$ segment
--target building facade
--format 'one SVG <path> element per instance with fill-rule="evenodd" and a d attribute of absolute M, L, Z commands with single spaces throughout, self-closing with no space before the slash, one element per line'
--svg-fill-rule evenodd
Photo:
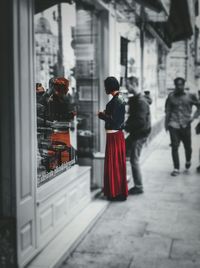
<path fill-rule="evenodd" d="M 36 67 L 35 76 L 35 80 L 43 84 L 46 89 L 48 86 L 47 82 L 52 69 L 58 61 L 58 42 L 57 37 L 56 35 L 52 33 L 51 27 L 49 22 L 46 18 L 41 16 L 36 22 L 35 31 L 35 52 L 36 56 L 35 59 Z"/>
<path fill-rule="evenodd" d="M 167 69 L 168 73 L 167 84 L 167 91 L 173 90 L 174 86 L 173 80 L 177 77 L 183 77 L 186 81 L 186 87 L 193 92 L 197 93 L 197 80 L 195 76 L 196 70 L 196 65 L 198 54 L 197 56 L 198 33 L 198 27 L 199 27 L 196 23 L 196 19 L 198 18 L 199 10 L 199 1 L 194 0 L 187 3 L 188 5 L 188 10 L 184 15 L 190 14 L 190 28 L 187 23 L 183 27 L 180 23 L 181 11 L 177 14 L 177 30 L 174 35 L 173 40 L 172 46 L 167 56 Z M 171 16 L 174 21 L 175 19 L 173 17 L 175 13 L 171 12 L 172 14 Z M 183 5 L 187 4 L 185 2 Z"/>

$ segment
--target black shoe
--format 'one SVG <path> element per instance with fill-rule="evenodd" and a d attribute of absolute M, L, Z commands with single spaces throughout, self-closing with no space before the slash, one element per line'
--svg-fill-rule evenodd
<path fill-rule="evenodd" d="M 127 197 L 123 195 L 118 195 L 120 196 L 112 197 L 107 197 L 107 200 L 110 201 L 126 201 L 127 199 Z"/>
<path fill-rule="evenodd" d="M 134 187 L 129 190 L 129 194 L 135 195 L 140 194 L 142 194 L 144 192 L 142 188 L 136 187 Z"/>
<path fill-rule="evenodd" d="M 200 166 L 199 166 L 196 168 L 198 174 L 199 172 L 200 174 Z"/>
<path fill-rule="evenodd" d="M 178 176 L 180 173 L 181 172 L 177 169 L 175 169 L 171 172 L 171 176 Z"/>
<path fill-rule="evenodd" d="M 115 201 L 116 199 L 116 197 L 107 197 L 107 200 L 110 201 Z"/>
<path fill-rule="evenodd" d="M 127 197 L 123 195 L 120 195 L 116 197 L 116 201 L 126 201 L 127 199 Z"/>
<path fill-rule="evenodd" d="M 186 162 L 185 167 L 187 169 L 189 169 L 191 166 L 191 162 Z"/>

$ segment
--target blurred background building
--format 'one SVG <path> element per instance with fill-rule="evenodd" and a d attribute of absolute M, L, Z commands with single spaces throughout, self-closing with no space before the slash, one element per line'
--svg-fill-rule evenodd
<path fill-rule="evenodd" d="M 35 28 L 35 42 L 36 64 L 36 81 L 38 81 L 47 88 L 48 85 L 49 75 L 53 75 L 53 72 L 56 65 L 58 61 L 58 40 L 57 35 L 53 34 L 52 32 L 50 23 L 47 18 L 41 16 L 38 20 L 36 25 Z"/>
<path fill-rule="evenodd" d="M 199 0 L 127 0 L 123 1 L 107 0 L 7 0 L 3 1 L 0 9 L 2 42 L 1 55 L 1 87 L 3 91 L 1 97 L 1 147 L 0 206 L 1 221 L 0 226 L 0 267 L 23 267 L 35 259 L 63 229 L 92 202 L 96 192 L 102 187 L 103 165 L 105 142 L 104 125 L 97 119 L 97 112 L 104 109 L 109 97 L 104 93 L 104 78 L 110 75 L 115 76 L 119 79 L 124 97 L 127 101 L 129 94 L 126 88 L 127 77 L 132 76 L 138 77 L 141 93 L 149 92 L 153 101 L 151 107 L 153 128 L 149 141 L 163 128 L 165 98 L 174 87 L 173 79 L 179 75 L 187 80 L 187 89 L 197 92 L 200 87 Z M 40 102 L 36 90 L 36 83 L 42 84 L 45 95 L 49 88 L 49 78 L 63 76 L 70 80 L 70 89 L 66 100 L 72 110 L 77 112 L 77 117 L 66 123 L 61 120 L 51 121 L 46 114 L 48 110 L 48 102 Z M 62 140 L 55 140 L 59 136 L 55 133 L 62 133 Z M 42 165 L 42 173 L 39 173 L 38 165 Z M 96 209 L 96 216 L 100 213 Z"/>

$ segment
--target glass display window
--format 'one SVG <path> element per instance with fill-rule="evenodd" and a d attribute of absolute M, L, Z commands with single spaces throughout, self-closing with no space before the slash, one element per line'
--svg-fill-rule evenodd
<path fill-rule="evenodd" d="M 75 4 L 59 4 L 45 9 L 41 6 L 36 6 L 36 10 L 42 12 L 37 12 L 34 17 L 35 33 L 35 81 L 36 85 L 35 90 L 36 94 L 37 116 L 37 175 L 38 187 L 66 170 L 76 163 L 76 153 L 77 149 L 76 142 L 76 125 L 77 103 L 76 80 L 73 71 L 75 67 L 75 60 L 74 49 L 72 45 L 73 37 L 73 30 L 76 20 L 76 11 Z"/>
<path fill-rule="evenodd" d="M 108 15 L 103 12 L 97 13 L 92 2 L 90 4 L 83 1 L 71 1 L 53 6 L 49 3 L 37 0 L 36 2 L 35 27 L 35 77 L 37 100 L 37 124 L 38 146 L 38 186 L 50 180 L 76 163 L 80 165 L 92 165 L 93 154 L 100 151 L 100 124 L 96 114 L 100 109 L 100 104 L 106 97 L 100 93 L 100 78 L 103 82 L 105 71 L 102 56 L 99 51 L 103 51 L 102 46 L 103 27 L 107 28 L 103 17 Z M 69 84 L 66 92 L 56 94 L 57 88 L 55 84 L 55 78 L 62 78 L 66 78 Z"/>

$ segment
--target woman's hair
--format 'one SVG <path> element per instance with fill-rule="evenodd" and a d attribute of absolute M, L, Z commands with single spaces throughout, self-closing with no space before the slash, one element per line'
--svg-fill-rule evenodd
<path fill-rule="evenodd" d="M 118 81 L 115 77 L 109 76 L 111 77 L 107 77 L 104 81 L 104 84 L 106 92 L 109 94 L 114 91 L 118 91 L 120 86 Z"/>
<path fill-rule="evenodd" d="M 181 81 L 184 86 L 185 82 L 185 79 L 181 77 L 178 77 L 174 79 L 174 83 L 176 86 L 178 82 Z"/>

